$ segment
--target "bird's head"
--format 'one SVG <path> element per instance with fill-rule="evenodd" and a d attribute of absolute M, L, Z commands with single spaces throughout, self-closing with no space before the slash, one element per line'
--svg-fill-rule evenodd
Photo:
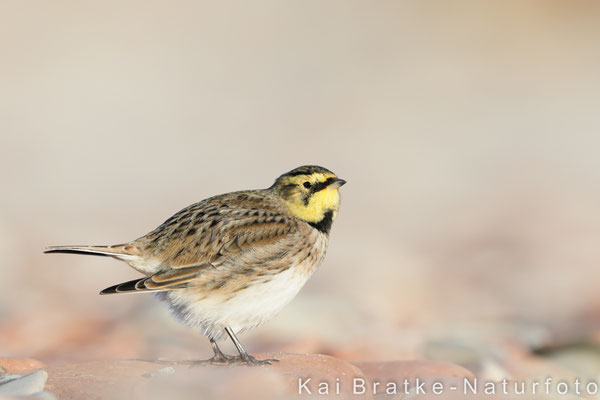
<path fill-rule="evenodd" d="M 340 203 L 339 187 L 347 182 L 337 177 L 334 173 L 320 166 L 302 166 L 280 176 L 271 188 L 283 201 L 289 212 L 294 216 L 315 226 L 322 222 L 330 222 L 322 230 L 328 231 L 332 221 L 336 218 Z"/>

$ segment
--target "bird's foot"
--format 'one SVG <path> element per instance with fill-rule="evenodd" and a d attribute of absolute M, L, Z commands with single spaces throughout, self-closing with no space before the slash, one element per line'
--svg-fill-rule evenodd
<path fill-rule="evenodd" d="M 246 355 L 241 355 L 237 357 L 240 363 L 241 363 L 249 365 L 271 365 L 275 362 L 279 362 L 279 360 L 275 359 L 269 359 L 259 360 L 252 356 L 248 354 L 244 354 Z"/>
<path fill-rule="evenodd" d="M 271 365 L 275 362 L 280 361 L 276 359 L 271 359 L 259 360 L 252 356 L 248 355 L 231 356 L 223 354 L 222 356 L 215 356 L 208 360 L 204 361 L 200 361 L 192 364 L 192 366 L 213 365 L 243 365 L 252 366 L 267 365 Z"/>
<path fill-rule="evenodd" d="M 177 361 L 161 360 L 135 359 L 131 361 L 138 361 L 149 362 L 159 364 L 176 366 L 177 365 L 186 365 L 190 367 L 195 367 L 219 365 L 245 365 L 250 366 L 271 365 L 275 362 L 280 362 L 276 359 L 268 359 L 260 360 L 250 355 L 246 354 L 247 355 L 232 356 L 224 354 L 215 354 L 212 358 L 205 360 L 183 360 Z"/>
<path fill-rule="evenodd" d="M 233 364 L 237 362 L 238 357 L 234 356 L 230 356 L 223 353 L 219 353 L 221 354 L 215 354 L 211 359 L 204 361 L 210 364 L 220 365 L 229 364 Z"/>
<path fill-rule="evenodd" d="M 216 356 L 209 359 L 203 360 L 180 360 L 176 361 L 157 359 L 159 360 L 139 359 L 135 359 L 131 361 L 140 361 L 152 363 L 165 365 L 176 366 L 180 365 L 193 367 L 198 366 L 221 365 L 232 364 L 238 362 L 238 357 L 224 355 L 222 356 Z"/>

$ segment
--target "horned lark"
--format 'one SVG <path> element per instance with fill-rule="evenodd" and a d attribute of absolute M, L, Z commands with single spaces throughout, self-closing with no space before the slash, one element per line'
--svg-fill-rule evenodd
<path fill-rule="evenodd" d="M 238 340 L 236 334 L 258 326 L 270 319 L 284 307 L 300 290 L 324 257 L 332 224 L 338 212 L 340 201 L 339 188 L 346 182 L 327 169 L 317 166 L 302 166 L 280 176 L 270 188 L 235 192 L 206 199 L 181 210 L 151 232 L 131 242 L 109 246 L 53 246 L 46 249 L 47 253 L 70 253 L 109 256 L 126 262 L 146 277 L 105 288 L 100 294 L 155 292 L 159 298 L 167 302 L 175 315 L 190 327 L 198 329 L 210 340 L 214 355 L 207 363 L 232 363 L 265 364 L 274 360 L 257 360 L 246 352 Z M 219 348 L 216 341 L 228 334 L 239 352 L 239 356 L 227 356 Z"/>

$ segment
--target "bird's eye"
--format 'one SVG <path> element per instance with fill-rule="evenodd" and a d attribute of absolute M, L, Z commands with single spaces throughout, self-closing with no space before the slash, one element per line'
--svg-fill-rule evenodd
<path fill-rule="evenodd" d="M 303 183 L 303 186 L 308 189 L 311 187 L 311 183 L 307 181 Z"/>

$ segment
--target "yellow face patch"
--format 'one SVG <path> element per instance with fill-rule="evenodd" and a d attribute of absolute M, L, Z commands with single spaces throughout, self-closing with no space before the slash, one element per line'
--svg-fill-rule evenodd
<path fill-rule="evenodd" d="M 333 217 L 335 217 L 339 208 L 340 200 L 340 196 L 337 186 L 332 187 L 328 185 L 337 177 L 332 173 L 326 173 L 317 172 L 309 174 L 302 174 L 290 176 L 282 176 L 275 185 L 284 201 L 290 213 L 294 216 L 308 222 L 318 222 L 322 220 L 327 212 L 331 212 Z"/>
<path fill-rule="evenodd" d="M 328 187 L 312 194 L 308 199 L 308 204 L 305 204 L 305 201 L 291 201 L 287 202 L 290 213 L 296 217 L 309 222 L 320 222 L 324 217 L 326 212 L 332 211 L 334 219 L 339 208 L 340 200 L 339 192 L 337 188 L 328 188 Z"/>

